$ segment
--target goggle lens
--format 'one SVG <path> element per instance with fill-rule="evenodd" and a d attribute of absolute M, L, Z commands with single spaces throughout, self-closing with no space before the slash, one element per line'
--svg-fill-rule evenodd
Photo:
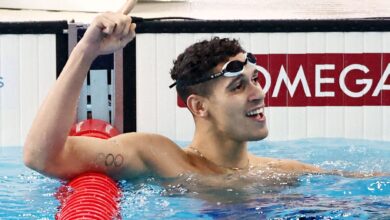
<path fill-rule="evenodd" d="M 238 61 L 232 61 L 227 64 L 226 68 L 223 69 L 222 72 L 225 76 L 227 73 L 231 73 L 242 72 L 242 69 L 243 71 L 245 65 L 244 62 Z"/>
<path fill-rule="evenodd" d="M 225 66 L 221 72 L 223 76 L 230 77 L 234 77 L 239 75 L 239 74 L 243 73 L 245 65 L 249 62 L 251 64 L 256 65 L 256 58 L 253 54 L 249 53 L 246 54 L 246 59 L 244 62 L 238 61 L 237 60 L 231 61 L 225 64 Z"/>

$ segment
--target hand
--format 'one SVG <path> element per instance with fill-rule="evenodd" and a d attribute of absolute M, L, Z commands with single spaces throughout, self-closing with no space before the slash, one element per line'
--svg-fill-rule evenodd
<path fill-rule="evenodd" d="M 127 15 L 134 7 L 137 1 L 138 0 L 127 0 L 125 4 L 116 12 L 108 12 L 101 14 L 96 17 L 88 28 L 86 32 L 81 40 L 79 44 L 82 45 L 86 53 L 96 57 L 100 55 L 112 53 L 126 46 L 135 36 L 135 32 L 136 24 L 131 22 L 131 17 Z"/>

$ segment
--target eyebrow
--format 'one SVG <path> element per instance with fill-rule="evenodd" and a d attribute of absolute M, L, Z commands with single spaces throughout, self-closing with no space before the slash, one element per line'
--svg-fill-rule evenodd
<path fill-rule="evenodd" d="M 230 88 L 234 83 L 240 80 L 244 77 L 245 74 L 240 74 L 234 78 L 226 87 L 226 88 Z M 256 69 L 254 69 L 253 72 L 252 72 L 250 77 L 252 78 L 253 77 L 257 74 L 258 76 L 259 71 Z"/>
<path fill-rule="evenodd" d="M 230 88 L 234 83 L 240 80 L 244 77 L 244 74 L 240 74 L 234 78 L 226 87 L 226 88 Z"/>

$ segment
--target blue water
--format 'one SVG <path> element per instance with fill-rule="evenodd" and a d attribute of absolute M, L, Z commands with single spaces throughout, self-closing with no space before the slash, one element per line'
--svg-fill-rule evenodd
<path fill-rule="evenodd" d="M 299 177 L 296 183 L 269 187 L 256 183 L 243 186 L 212 188 L 197 186 L 197 176 L 182 176 L 179 181 L 164 181 L 151 178 L 131 182 L 125 181 L 119 182 L 125 192 L 121 203 L 123 219 L 390 219 L 390 176 L 366 178 L 349 178 L 340 176 L 324 175 L 307 175 Z M 255 142 L 250 144 L 250 151 L 260 156 L 295 159 L 305 162 L 314 164 L 326 169 L 341 169 L 358 173 L 383 172 L 390 173 L 390 142 L 338 139 L 307 139 L 303 140 L 280 142 Z M 21 157 L 22 153 L 20 147 L 1 147 L 0 152 L 0 219 L 53 219 L 59 205 L 54 196 L 61 183 L 57 180 L 45 177 L 24 167 Z"/>

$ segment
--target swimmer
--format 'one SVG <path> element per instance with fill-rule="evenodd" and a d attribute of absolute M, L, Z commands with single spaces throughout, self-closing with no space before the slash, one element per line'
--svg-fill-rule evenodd
<path fill-rule="evenodd" d="M 248 152 L 248 141 L 257 141 L 265 138 L 268 134 L 265 114 L 264 93 L 258 82 L 258 68 L 255 57 L 251 53 L 244 50 L 236 40 L 215 38 L 196 43 L 189 47 L 177 58 L 171 71 L 171 76 L 175 83 L 170 87 L 176 87 L 178 94 L 184 101 L 193 117 L 196 128 L 192 141 L 186 148 L 182 148 L 168 138 L 158 134 L 141 133 L 139 132 L 122 134 L 106 140 L 89 137 L 70 137 L 68 134 L 76 116 L 76 109 L 83 82 L 94 59 L 100 55 L 112 53 L 126 46 L 135 36 L 136 26 L 128 15 L 136 3 L 136 0 L 128 0 L 119 11 L 100 14 L 92 21 L 85 34 L 73 50 L 63 70 L 38 111 L 24 144 L 24 161 L 27 166 L 45 175 L 66 180 L 89 171 L 102 172 L 116 179 L 129 179 L 147 176 L 152 176 L 166 178 L 189 174 L 203 175 L 209 177 L 227 174 L 242 173 L 255 170 L 259 175 L 263 173 L 285 173 L 297 175 L 326 172 L 318 167 L 292 160 L 258 157 Z"/>

